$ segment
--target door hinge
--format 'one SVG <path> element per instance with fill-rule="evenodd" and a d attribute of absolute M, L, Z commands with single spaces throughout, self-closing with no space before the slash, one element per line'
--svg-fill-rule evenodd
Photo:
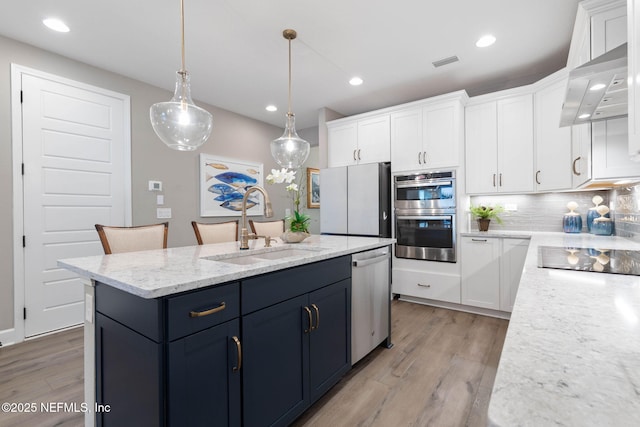
<path fill-rule="evenodd" d="M 27 310 L 25 306 L 23 309 L 23 319 L 26 320 L 27 318 Z"/>
<path fill-rule="evenodd" d="M 24 249 L 26 246 L 26 237 L 24 234 L 22 237 L 22 243 Z"/>

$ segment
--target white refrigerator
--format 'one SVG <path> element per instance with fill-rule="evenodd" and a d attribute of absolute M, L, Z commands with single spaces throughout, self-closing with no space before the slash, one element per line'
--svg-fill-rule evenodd
<path fill-rule="evenodd" d="M 373 163 L 324 169 L 320 170 L 321 196 L 320 221 L 321 234 L 351 235 L 385 237 L 391 237 L 391 180 L 389 163 Z"/>

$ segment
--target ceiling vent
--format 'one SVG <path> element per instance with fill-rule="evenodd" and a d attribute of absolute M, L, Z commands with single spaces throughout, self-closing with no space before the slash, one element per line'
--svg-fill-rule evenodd
<path fill-rule="evenodd" d="M 439 60 L 432 63 L 435 68 L 436 68 L 453 63 L 459 61 L 458 57 L 454 55 L 450 57 Z"/>

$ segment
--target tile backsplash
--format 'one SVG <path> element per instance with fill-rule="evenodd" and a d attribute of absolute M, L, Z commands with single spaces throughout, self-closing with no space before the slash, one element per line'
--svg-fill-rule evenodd
<path fill-rule="evenodd" d="M 500 215 L 503 223 L 499 225 L 495 220 L 491 221 L 490 230 L 540 231 L 563 232 L 563 215 L 569 211 L 567 204 L 572 200 L 580 206 L 575 211 L 581 214 L 583 223 L 583 232 L 587 233 L 587 213 L 589 208 L 594 206 L 592 199 L 595 195 L 600 195 L 603 200 L 602 204 L 610 207 L 611 195 L 611 190 L 599 190 L 595 191 L 589 191 L 519 195 L 506 195 L 474 196 L 470 197 L 472 205 L 501 205 L 506 208 L 515 207 L 516 211 L 506 211 Z M 477 230 L 477 223 L 467 209 L 466 213 L 469 221 L 470 230 Z"/>
<path fill-rule="evenodd" d="M 640 241 L 640 185 L 626 188 L 619 187 L 611 191 L 611 196 L 612 209 L 614 213 L 613 217 L 615 222 L 616 235 L 628 238 L 636 241 Z"/>

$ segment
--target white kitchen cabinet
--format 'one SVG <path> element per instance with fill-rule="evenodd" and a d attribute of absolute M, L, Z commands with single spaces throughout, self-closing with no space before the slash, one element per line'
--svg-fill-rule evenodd
<path fill-rule="evenodd" d="M 624 43 L 627 42 L 627 8 L 624 0 L 616 1 L 600 2 L 606 6 L 601 9 L 594 9 L 591 19 L 591 59 L 595 58 Z M 591 2 L 595 4 L 599 2 Z"/>
<path fill-rule="evenodd" d="M 345 119 L 327 123 L 328 129 L 328 152 L 327 159 L 329 167 L 335 167 L 366 163 L 390 162 L 390 117 L 388 113 L 363 118 Z"/>
<path fill-rule="evenodd" d="M 392 285 L 394 294 L 425 299 L 455 303 L 460 304 L 460 274 L 454 274 L 436 273 L 412 269 L 398 268 L 394 268 L 392 274 Z M 415 261 L 423 264 L 426 261 Z"/>
<path fill-rule="evenodd" d="M 455 93 L 455 99 L 451 100 L 430 102 L 391 114 L 391 153 L 392 171 L 405 171 L 421 169 L 449 168 L 458 166 L 460 162 L 459 155 L 463 140 L 463 120 L 464 112 L 463 103 L 466 99 L 466 93 Z"/>
<path fill-rule="evenodd" d="M 564 190 L 572 188 L 572 145 L 571 140 L 572 136 L 571 127 L 560 127 L 559 123 L 567 85 L 566 71 L 562 71 L 559 75 L 555 75 L 547 81 L 543 82 L 535 94 L 535 145 L 536 167 L 535 177 L 536 191 L 545 191 Z"/>
<path fill-rule="evenodd" d="M 358 139 L 357 141 L 358 131 L 357 123 L 355 120 L 337 125 L 328 124 L 328 150 L 327 159 L 329 167 L 336 167 L 356 164 L 356 152 L 358 145 Z"/>
<path fill-rule="evenodd" d="M 461 286 L 462 304 L 489 309 L 510 312 L 513 307 L 530 240 L 495 237 L 466 237 L 461 237 L 461 263 L 462 279 Z"/>
<path fill-rule="evenodd" d="M 627 0 L 628 65 L 628 151 L 633 161 L 640 161 L 640 0 Z"/>
<path fill-rule="evenodd" d="M 629 157 L 628 150 L 628 117 L 621 117 L 623 118 L 611 119 L 592 123 L 592 175 L 593 179 L 601 180 L 610 179 L 617 179 L 640 176 L 640 163 L 634 161 Z"/>
<path fill-rule="evenodd" d="M 571 166 L 572 174 L 572 188 L 577 188 L 581 185 L 590 180 L 592 176 L 592 170 L 591 166 L 592 158 L 592 151 L 591 123 L 583 123 L 585 124 L 571 126 L 571 136 L 572 158 Z"/>
<path fill-rule="evenodd" d="M 530 241 L 529 239 L 501 238 L 502 247 L 500 261 L 500 310 L 510 312 L 512 311 L 523 270 L 524 265 Z"/>
<path fill-rule="evenodd" d="M 500 304 L 500 238 L 461 237 L 462 282 L 461 287 L 461 300 L 462 304 L 490 309 L 499 310 Z"/>
<path fill-rule="evenodd" d="M 493 101 L 466 107 L 465 120 L 466 191 L 470 194 L 482 194 L 499 192 L 510 193 L 532 192 L 534 188 L 534 171 L 533 167 L 534 151 L 533 120 L 533 94 L 528 94 L 510 96 Z"/>

